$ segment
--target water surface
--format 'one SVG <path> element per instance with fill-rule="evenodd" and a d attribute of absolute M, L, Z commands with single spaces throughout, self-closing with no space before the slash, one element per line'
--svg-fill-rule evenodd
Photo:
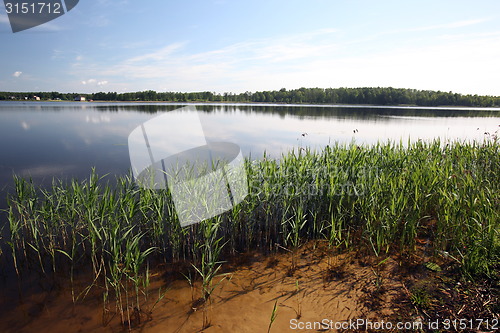
<path fill-rule="evenodd" d="M 409 108 L 352 106 L 256 105 L 240 104 L 195 104 L 208 140 L 235 142 L 240 146 L 245 157 L 259 158 L 265 152 L 272 157 L 278 158 L 282 153 L 303 147 L 318 149 L 336 142 L 368 145 L 391 140 L 402 141 L 404 145 L 409 141 L 439 139 L 443 142 L 458 140 L 463 141 L 481 141 L 498 132 L 500 124 L 500 110 L 483 108 Z M 96 103 L 34 102 L 0 102 L 0 189 L 11 185 L 13 173 L 26 177 L 31 177 L 35 183 L 49 184 L 53 178 L 87 177 L 93 166 L 99 174 L 119 175 L 128 173 L 130 166 L 127 143 L 128 134 L 136 127 L 161 113 L 177 109 L 185 105 L 165 103 Z"/>

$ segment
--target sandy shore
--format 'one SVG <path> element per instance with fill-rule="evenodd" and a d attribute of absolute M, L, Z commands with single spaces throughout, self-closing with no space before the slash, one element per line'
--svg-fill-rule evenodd
<path fill-rule="evenodd" d="M 440 273 L 426 269 L 421 265 L 412 266 L 393 257 L 378 258 L 354 250 L 335 255 L 325 242 L 313 241 L 296 250 L 296 268 L 291 270 L 292 254 L 287 252 L 266 256 L 257 253 L 241 254 L 236 260 L 223 264 L 224 276 L 218 278 L 218 285 L 207 304 L 199 301 L 201 294 L 199 281 L 191 286 L 186 279 L 166 272 L 173 268 L 160 267 L 151 274 L 151 286 L 148 301 L 143 303 L 141 310 L 131 310 L 130 328 L 122 323 L 113 306 L 108 313 L 103 313 L 102 291 L 94 289 L 84 300 L 75 304 L 71 300 L 71 288 L 64 286 L 47 293 L 38 294 L 25 298 L 21 304 L 0 316 L 0 331 L 5 332 L 123 332 L 130 331 L 138 332 L 268 332 L 273 309 L 276 303 L 276 317 L 269 332 L 315 332 L 400 331 L 394 328 L 399 319 L 407 325 L 418 325 L 419 321 L 425 322 L 425 309 L 420 310 L 410 300 L 410 289 L 423 281 L 433 283 Z M 369 329 L 374 325 L 386 325 L 384 330 Z M 158 298 L 166 290 L 164 297 Z"/>

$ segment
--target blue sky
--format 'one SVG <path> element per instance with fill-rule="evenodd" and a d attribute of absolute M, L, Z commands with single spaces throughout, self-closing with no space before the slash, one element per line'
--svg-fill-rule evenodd
<path fill-rule="evenodd" d="M 264 90 L 291 89 L 303 87 L 349 87 L 382 86 L 449 91 L 462 93 L 500 95 L 500 0 L 454 1 L 318 0 L 299 1 L 257 0 L 195 0 L 173 1 L 82 0 L 72 11 L 44 25 L 18 33 L 12 33 L 4 7 L 0 3 L 0 91 L 48 91 L 81 92 L 114 91 L 121 92 L 142 90 L 238 92 Z"/>

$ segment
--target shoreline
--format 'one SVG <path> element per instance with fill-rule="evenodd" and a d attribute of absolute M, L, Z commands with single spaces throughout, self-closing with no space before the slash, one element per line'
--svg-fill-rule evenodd
<path fill-rule="evenodd" d="M 186 102 L 174 101 L 109 101 L 99 100 L 87 101 L 43 100 L 38 101 L 32 100 L 2 100 L 0 103 L 4 102 L 13 103 L 69 103 L 82 104 L 82 105 L 91 103 L 102 104 L 131 104 L 186 105 L 213 105 L 242 106 L 274 106 L 281 107 L 285 106 L 290 107 L 311 107 L 334 108 L 349 108 L 398 109 L 432 110 L 454 110 L 491 111 L 500 111 L 500 106 L 486 107 L 455 105 L 423 106 L 410 104 L 384 105 L 376 104 L 322 104 L 300 103 L 249 102 L 213 101 L 190 101 Z"/>

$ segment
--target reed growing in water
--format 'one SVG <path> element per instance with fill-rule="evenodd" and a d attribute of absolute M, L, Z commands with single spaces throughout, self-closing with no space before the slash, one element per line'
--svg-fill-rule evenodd
<path fill-rule="evenodd" d="M 148 295 L 149 267 L 159 263 L 191 262 L 202 279 L 202 298 L 208 299 L 213 290 L 212 279 L 217 275 L 224 256 L 256 249 L 269 253 L 285 247 L 293 253 L 305 240 L 326 239 L 334 246 L 344 248 L 365 247 L 378 256 L 382 254 L 415 251 L 418 236 L 424 232 L 432 239 L 431 254 L 444 253 L 458 262 L 464 275 L 488 274 L 500 255 L 500 156 L 498 139 L 476 143 L 415 142 L 405 146 L 390 142 L 371 146 L 331 145 L 318 152 L 302 148 L 283 155 L 280 159 L 245 160 L 249 193 L 245 200 L 226 213 L 185 228 L 181 228 L 168 190 L 151 190 L 138 187 L 130 176 L 120 176 L 112 186 L 93 172 L 87 180 L 64 182 L 55 180 L 50 188 L 39 188 L 26 179 L 14 177 L 15 189 L 8 198 L 8 225 L 10 237 L 2 240 L 4 252 L 20 277 L 35 269 L 49 276 L 50 271 L 65 273 L 72 281 L 74 275 L 90 268 L 94 277 L 84 290 L 74 291 L 75 302 L 95 287 L 102 288 L 105 312 L 111 310 L 108 305 L 113 302 L 124 323 L 132 323 L 134 312 L 141 309 L 142 297 Z"/>

